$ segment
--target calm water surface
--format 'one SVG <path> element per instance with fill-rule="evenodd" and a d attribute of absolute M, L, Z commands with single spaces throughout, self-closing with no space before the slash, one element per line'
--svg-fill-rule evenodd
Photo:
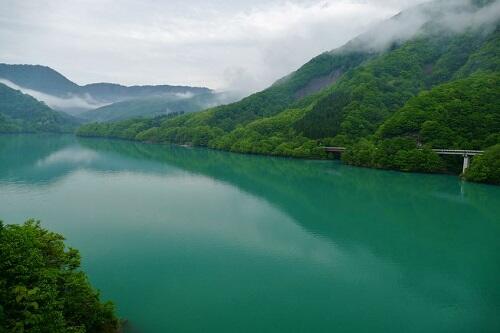
<path fill-rule="evenodd" d="M 463 183 L 453 176 L 407 174 L 346 167 L 331 161 L 304 161 L 239 155 L 207 150 L 138 144 L 129 142 L 50 135 L 0 136 L 0 218 L 9 223 L 19 223 L 31 216 L 41 219 L 45 227 L 65 234 L 69 244 L 81 250 L 84 268 L 105 298 L 116 302 L 120 316 L 130 320 L 131 332 L 500 332 L 500 187 Z"/>

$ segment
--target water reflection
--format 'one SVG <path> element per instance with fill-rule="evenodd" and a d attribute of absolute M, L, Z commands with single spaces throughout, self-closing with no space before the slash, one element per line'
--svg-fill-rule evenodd
<path fill-rule="evenodd" d="M 206 327 L 220 327 L 221 320 L 244 324 L 257 320 L 263 323 L 240 331 L 273 331 L 272 321 L 277 317 L 287 317 L 287 323 L 273 328 L 293 330 L 305 324 L 304 331 L 316 322 L 318 332 L 334 329 L 364 331 L 363 321 L 370 322 L 374 330 L 447 331 L 500 327 L 494 314 L 500 305 L 500 292 L 496 281 L 499 275 L 500 191 L 498 187 L 462 183 L 452 176 L 406 174 L 345 167 L 330 161 L 304 161 L 232 154 L 208 150 L 138 144 L 130 142 L 47 136 L 34 140 L 32 136 L 0 137 L 0 197 L 12 204 L 26 198 L 8 186 L 28 186 L 33 196 L 33 207 L 65 204 L 65 210 L 54 213 L 53 218 L 76 219 L 80 224 L 75 242 L 93 260 L 88 269 L 128 316 L 140 312 L 141 327 L 149 331 L 172 327 L 168 320 L 156 328 L 151 322 L 165 312 L 177 315 L 178 329 L 196 328 L 192 312 L 199 312 Z M 139 302 L 147 311 L 141 312 L 130 297 L 146 294 L 148 299 Z M 75 234 L 74 225 L 55 225 L 69 235 Z M 168 295 L 175 304 L 165 304 L 155 295 Z M 117 288 L 128 289 L 127 296 L 116 293 Z M 189 302 L 186 295 L 197 299 Z M 227 311 L 224 316 L 217 309 Z"/>

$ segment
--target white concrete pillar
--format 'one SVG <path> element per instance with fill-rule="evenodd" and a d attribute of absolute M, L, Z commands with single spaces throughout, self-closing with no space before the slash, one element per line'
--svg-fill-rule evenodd
<path fill-rule="evenodd" d="M 463 173 L 465 173 L 465 172 L 469 166 L 470 164 L 470 156 L 468 155 L 464 155 L 463 168 Z"/>

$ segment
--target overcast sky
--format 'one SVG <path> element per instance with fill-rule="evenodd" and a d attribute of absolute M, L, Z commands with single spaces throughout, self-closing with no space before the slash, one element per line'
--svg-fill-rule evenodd
<path fill-rule="evenodd" d="M 179 84 L 210 87 L 216 89 L 240 89 L 248 92 L 259 90 L 292 71 L 319 53 L 336 48 L 367 29 L 376 22 L 389 17 L 409 6 L 424 2 L 425 0 L 191 0 L 44 0 L 0 0 L 0 62 L 38 64 L 50 66 L 79 84 L 105 81 L 126 84 Z"/>

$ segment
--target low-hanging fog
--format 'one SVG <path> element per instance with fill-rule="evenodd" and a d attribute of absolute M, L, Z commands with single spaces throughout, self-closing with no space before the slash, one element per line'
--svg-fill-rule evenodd
<path fill-rule="evenodd" d="M 8 80 L 0 78 L 0 83 L 1 83 L 9 87 L 20 91 L 33 97 L 39 101 L 43 102 L 53 109 L 66 112 L 72 114 L 77 114 L 84 111 L 101 107 L 110 103 L 104 103 L 97 101 L 88 95 L 82 96 L 78 96 L 74 95 L 63 98 L 20 86 Z"/>
<path fill-rule="evenodd" d="M 0 0 L 0 62 L 40 64 L 52 67 L 79 84 L 95 82 L 115 82 L 128 85 L 141 84 L 176 84 L 208 87 L 219 90 L 236 90 L 248 93 L 262 89 L 294 70 L 319 53 L 337 48 L 361 33 L 374 28 L 378 23 L 395 15 L 400 11 L 428 1 L 422 0 L 175 0 L 168 1 L 140 0 L 124 0 L 118 5 L 112 0 L 94 0 L 82 1 L 64 0 L 34 1 Z M 371 48 L 385 47 L 391 40 L 408 38 L 416 32 L 426 19 L 424 11 L 387 26 L 371 39 Z M 468 24 L 498 16 L 498 0 L 488 9 L 473 17 L 465 13 L 445 15 L 441 20 L 452 29 L 459 29 Z M 449 3 L 468 3 L 472 0 L 445 0 Z"/>
<path fill-rule="evenodd" d="M 407 40 L 416 35 L 425 31 L 425 27 L 431 25 L 434 29 L 437 28 L 443 31 L 458 33 L 463 32 L 467 29 L 471 29 L 480 28 L 485 30 L 494 29 L 500 18 L 500 1 L 496 0 L 438 0 L 421 4 L 405 11 L 389 20 L 377 24 L 371 29 L 364 33 L 356 39 L 353 45 L 369 51 L 381 51 L 387 48 L 394 42 Z M 484 6 L 480 7 L 474 4 L 482 1 Z"/>

